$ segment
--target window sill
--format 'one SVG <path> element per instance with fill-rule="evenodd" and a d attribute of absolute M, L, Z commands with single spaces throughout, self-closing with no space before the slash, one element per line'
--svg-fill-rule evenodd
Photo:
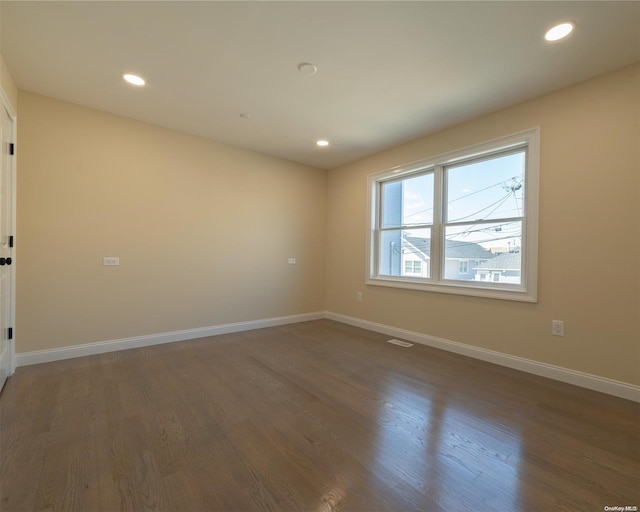
<path fill-rule="evenodd" d="M 368 285 L 407 289 L 420 291 L 451 294 L 485 298 L 523 302 L 533 303 L 537 303 L 537 297 L 535 293 L 516 286 L 485 286 L 481 283 L 470 285 L 469 284 L 461 285 L 455 282 L 427 283 L 423 281 L 410 278 L 401 278 L 395 277 L 391 278 L 378 277 L 374 278 L 368 278 L 365 283 Z"/>

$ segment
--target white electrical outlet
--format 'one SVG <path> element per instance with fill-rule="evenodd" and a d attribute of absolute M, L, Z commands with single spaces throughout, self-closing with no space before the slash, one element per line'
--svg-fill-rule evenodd
<path fill-rule="evenodd" d="M 296 258 L 289 258 L 288 260 L 288 264 L 293 265 L 297 264 L 296 263 Z"/>
<path fill-rule="evenodd" d="M 103 265 L 106 266 L 119 266 L 119 257 L 104 257 L 103 260 Z"/>
<path fill-rule="evenodd" d="M 359 303 L 360 302 L 364 299 L 363 298 L 362 292 L 358 291 L 356 295 L 356 299 Z"/>
<path fill-rule="evenodd" d="M 564 336 L 564 321 L 558 320 L 552 320 L 552 334 L 555 336 Z"/>

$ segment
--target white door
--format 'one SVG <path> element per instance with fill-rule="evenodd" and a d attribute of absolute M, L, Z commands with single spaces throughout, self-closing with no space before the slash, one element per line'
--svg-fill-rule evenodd
<path fill-rule="evenodd" d="M 4 105 L 0 101 L 1 117 L 0 131 L 1 147 L 0 196 L 0 391 L 8 377 L 12 373 L 13 345 L 12 335 L 13 307 L 13 271 L 14 267 L 13 234 L 13 171 L 14 147 L 12 143 L 13 131 L 13 121 Z"/>

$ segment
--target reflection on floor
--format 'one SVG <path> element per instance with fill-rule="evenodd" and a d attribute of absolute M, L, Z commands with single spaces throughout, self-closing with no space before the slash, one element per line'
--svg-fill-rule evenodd
<path fill-rule="evenodd" d="M 0 510 L 219 510 L 472 511 L 603 510 L 607 506 L 640 505 L 639 404 L 418 345 L 406 349 L 388 343 L 385 335 L 326 320 L 322 320 L 19 368 L 0 395 Z"/>

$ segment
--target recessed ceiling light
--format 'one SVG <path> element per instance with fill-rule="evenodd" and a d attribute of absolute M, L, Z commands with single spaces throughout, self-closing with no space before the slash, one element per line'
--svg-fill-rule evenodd
<path fill-rule="evenodd" d="M 325 140 L 318 140 L 316 143 L 317 146 L 325 147 L 329 145 L 329 141 Z"/>
<path fill-rule="evenodd" d="M 137 86 L 144 86 L 145 84 L 145 80 L 141 77 L 137 75 L 133 74 L 123 74 L 123 79 L 129 83 L 129 84 Z"/>
<path fill-rule="evenodd" d="M 316 74 L 318 70 L 316 65 L 309 63 L 304 62 L 306 63 L 300 63 L 297 68 L 302 74 L 311 75 L 312 75 Z"/>
<path fill-rule="evenodd" d="M 560 40 L 568 36 L 572 32 L 574 28 L 574 24 L 571 22 L 564 22 L 553 27 L 546 32 L 545 36 L 545 40 L 552 42 Z"/>

